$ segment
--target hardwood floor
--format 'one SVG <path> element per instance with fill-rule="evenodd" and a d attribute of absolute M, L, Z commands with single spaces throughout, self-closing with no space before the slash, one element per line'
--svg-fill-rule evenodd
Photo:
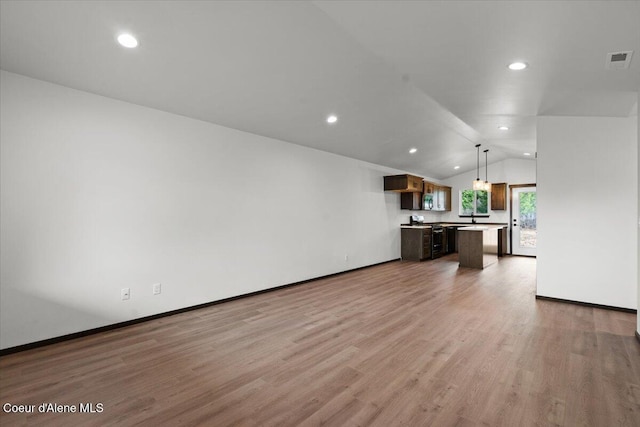
<path fill-rule="evenodd" d="M 0 413 L 1 425 L 122 425 L 301 426 L 640 426 L 640 345 L 634 336 L 636 318 L 634 314 L 535 299 L 535 258 L 506 257 L 484 270 L 458 269 L 456 254 L 426 262 L 394 262 L 79 339 L 0 357 L 0 404 L 36 404 L 36 414 Z M 44 402 L 72 405 L 83 403 L 104 404 L 102 413 L 37 413 L 37 405 Z"/>

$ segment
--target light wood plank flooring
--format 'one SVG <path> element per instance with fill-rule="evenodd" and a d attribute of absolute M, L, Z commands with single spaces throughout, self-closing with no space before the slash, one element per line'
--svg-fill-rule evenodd
<path fill-rule="evenodd" d="M 0 414 L 2 426 L 25 425 L 103 426 L 107 425 L 312 426 L 621 426 L 640 426 L 640 345 L 634 336 L 636 316 L 632 314 L 535 299 L 535 258 L 506 257 L 484 270 L 458 269 L 456 254 L 431 261 L 389 263 L 301 285 L 0 358 L 0 403 L 22 404 L 53 402 L 61 404 L 103 403 L 104 411 L 96 414 Z"/>

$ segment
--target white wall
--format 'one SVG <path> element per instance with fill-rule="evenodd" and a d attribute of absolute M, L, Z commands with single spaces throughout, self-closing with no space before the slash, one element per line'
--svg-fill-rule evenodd
<path fill-rule="evenodd" d="M 536 161 L 533 159 L 508 159 L 488 165 L 488 177 L 489 181 L 498 183 L 505 182 L 511 185 L 518 184 L 528 184 L 536 182 Z M 466 222 L 471 220 L 468 218 L 459 218 L 459 205 L 460 191 L 471 188 L 473 180 L 478 176 L 475 170 L 449 178 L 443 181 L 444 185 L 452 186 L 452 211 L 442 215 L 441 220 L 449 222 L 461 221 Z M 490 218 L 480 218 L 477 222 L 489 222 L 508 223 L 510 214 L 507 202 L 507 210 L 503 211 L 490 211 Z M 481 168 L 481 178 L 484 179 L 485 173 L 484 167 Z M 507 188 L 507 201 L 509 196 Z"/>
<path fill-rule="evenodd" d="M 637 239 L 638 243 L 637 252 L 638 257 L 637 262 L 637 268 L 640 269 L 640 172 L 637 172 L 638 178 L 638 232 Z M 637 140 L 638 162 L 637 164 L 640 169 L 640 119 L 638 116 L 638 111 L 640 108 L 640 92 L 638 92 L 638 104 L 636 104 Z M 637 271 L 637 309 L 640 309 L 640 271 Z M 637 315 L 637 332 L 640 336 L 640 312 Z"/>
<path fill-rule="evenodd" d="M 537 138 L 538 237 L 537 276 L 537 295 L 632 309 L 637 308 L 638 237 L 635 231 L 638 218 L 638 143 L 636 118 L 574 117 L 542 117 L 538 119 Z"/>
<path fill-rule="evenodd" d="M 399 194 L 383 192 L 383 176 L 399 171 L 207 123 L 74 90 L 1 71 L 1 213 L 0 348 L 5 348 L 243 294 L 398 258 L 400 254 L 400 223 L 408 221 L 408 213 L 399 210 Z M 120 289 L 131 287 L 131 300 L 120 301 Z M 152 296 L 152 283 L 162 283 L 162 295 Z"/>

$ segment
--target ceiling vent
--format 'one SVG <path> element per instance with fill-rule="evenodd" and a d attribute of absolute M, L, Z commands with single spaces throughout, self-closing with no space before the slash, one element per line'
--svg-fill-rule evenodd
<path fill-rule="evenodd" d="M 606 66 L 607 69 L 628 69 L 630 64 L 633 51 L 621 51 L 617 52 L 607 53 Z"/>

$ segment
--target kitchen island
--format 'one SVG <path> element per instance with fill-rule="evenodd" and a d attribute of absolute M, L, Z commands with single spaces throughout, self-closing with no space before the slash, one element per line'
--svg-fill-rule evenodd
<path fill-rule="evenodd" d="M 482 269 L 490 265 L 498 260 L 498 230 L 504 228 L 500 226 L 472 226 L 468 227 L 462 227 L 458 228 L 458 241 L 459 267 L 475 268 Z"/>

